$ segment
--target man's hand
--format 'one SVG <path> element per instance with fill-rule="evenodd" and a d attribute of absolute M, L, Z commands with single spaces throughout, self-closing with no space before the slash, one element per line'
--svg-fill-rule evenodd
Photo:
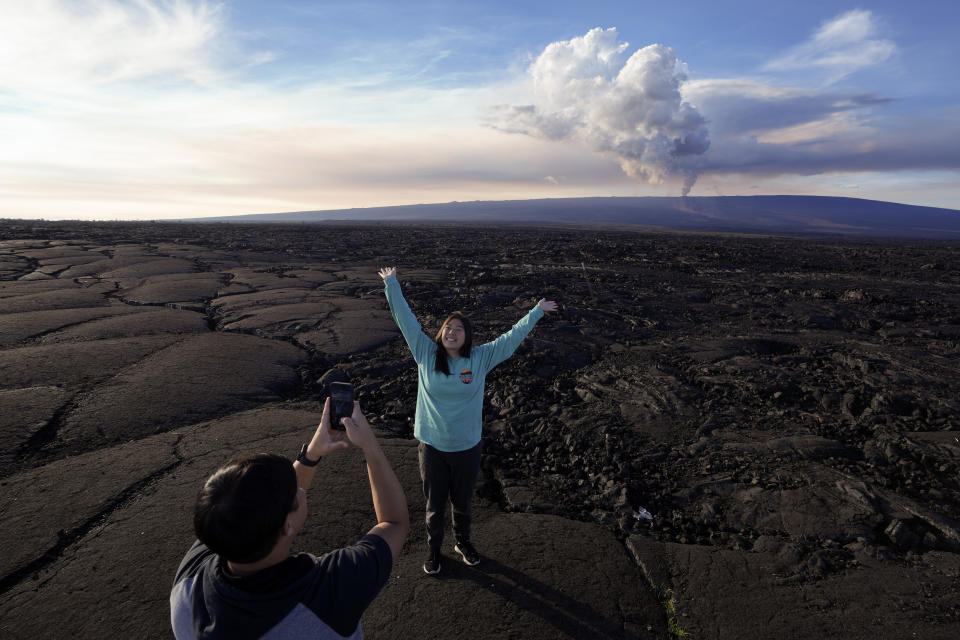
<path fill-rule="evenodd" d="M 396 267 L 387 267 L 385 268 L 381 268 L 378 273 L 383 280 L 385 280 L 390 277 L 395 277 L 397 271 Z"/>
<path fill-rule="evenodd" d="M 556 302 L 547 300 L 544 298 L 538 302 L 538 306 L 545 312 L 548 312 L 556 310 L 558 306 Z"/>
<path fill-rule="evenodd" d="M 376 438 L 367 420 L 361 411 L 359 401 L 355 400 L 352 415 L 341 420 L 346 427 L 346 432 L 349 439 L 354 445 L 366 451 L 370 447 L 376 444 Z"/>
<path fill-rule="evenodd" d="M 329 397 L 325 401 L 321 422 L 308 446 L 307 454 L 310 459 L 317 459 L 339 449 L 343 449 L 349 446 L 340 433 L 332 431 L 331 426 L 331 401 Z M 355 405 L 355 414 L 357 410 Z"/>

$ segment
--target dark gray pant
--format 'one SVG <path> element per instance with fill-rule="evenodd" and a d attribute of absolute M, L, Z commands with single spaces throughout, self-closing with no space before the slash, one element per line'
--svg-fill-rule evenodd
<path fill-rule="evenodd" d="M 451 501 L 454 532 L 456 541 L 470 541 L 471 500 L 480 467 L 482 443 L 464 451 L 454 452 L 442 452 L 420 441 L 418 449 L 419 455 L 419 466 L 426 503 L 426 521 L 428 545 L 433 549 L 440 549 L 444 536 L 444 518 L 447 499 Z"/>

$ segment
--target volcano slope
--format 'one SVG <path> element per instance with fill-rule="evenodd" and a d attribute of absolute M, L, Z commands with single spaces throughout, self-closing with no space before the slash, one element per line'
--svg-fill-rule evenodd
<path fill-rule="evenodd" d="M 684 631 L 700 638 L 795 638 L 955 637 L 960 613 L 960 412 L 955 390 L 960 384 L 960 245 L 944 243 L 910 243 L 557 228 L 356 225 L 274 226 L 6 222 L 0 232 L 0 536 L 0 633 L 4 638 L 77 637 L 121 631 L 141 637 L 169 637 L 167 597 L 174 569 L 192 540 L 189 509 L 202 480 L 231 455 L 261 450 L 293 455 L 318 422 L 323 380 L 348 377 L 383 439 L 409 498 L 414 527 L 401 562 L 362 622 L 368 637 L 666 638 Z M 412 431 L 417 371 L 389 316 L 376 269 L 396 264 L 407 300 L 429 334 L 453 308 L 471 316 L 479 342 L 494 339 L 544 296 L 561 304 L 488 379 L 484 467 L 476 498 L 476 542 L 486 560 L 476 569 L 456 564 L 448 550 L 440 580 L 422 575 L 423 510 Z M 371 527 L 373 515 L 359 454 L 349 451 L 324 461 L 300 549 L 317 553 L 350 542 Z"/>

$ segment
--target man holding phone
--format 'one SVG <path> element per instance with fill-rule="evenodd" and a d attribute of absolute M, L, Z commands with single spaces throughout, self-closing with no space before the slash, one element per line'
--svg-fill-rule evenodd
<path fill-rule="evenodd" d="M 359 618 L 388 579 L 409 530 L 409 517 L 405 495 L 371 428 L 355 401 L 352 416 L 340 419 L 346 433 L 331 431 L 331 399 L 326 399 L 321 423 L 294 463 L 281 456 L 261 454 L 231 460 L 207 479 L 197 498 L 194 513 L 194 529 L 198 538 L 179 565 L 170 598 L 172 627 L 177 640 L 194 639 L 285 637 L 312 638 L 363 638 Z M 305 553 L 290 555 L 293 540 L 306 521 L 307 493 L 322 457 L 349 446 L 348 441 L 364 451 L 377 524 L 355 544 L 318 557 Z"/>

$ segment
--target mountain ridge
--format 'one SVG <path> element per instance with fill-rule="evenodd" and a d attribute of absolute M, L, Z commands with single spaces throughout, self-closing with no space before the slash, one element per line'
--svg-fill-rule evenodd
<path fill-rule="evenodd" d="M 599 197 L 434 203 L 360 208 L 251 214 L 176 220 L 180 222 L 240 223 L 398 222 L 511 223 L 644 226 L 687 231 L 770 232 L 922 238 L 960 238 L 960 211 L 949 209 L 845 197 L 819 196 L 759 195 L 755 196 L 639 197 Z"/>

